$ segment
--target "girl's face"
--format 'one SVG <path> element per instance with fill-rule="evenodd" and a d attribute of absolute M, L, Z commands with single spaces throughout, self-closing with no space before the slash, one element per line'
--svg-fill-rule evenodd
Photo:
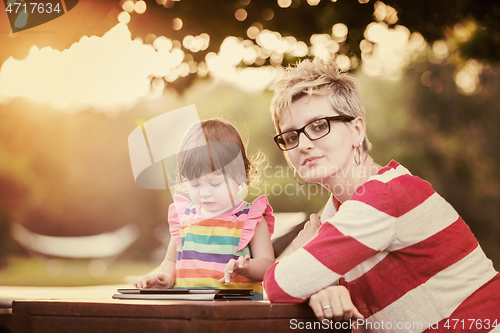
<path fill-rule="evenodd" d="M 226 176 L 226 177 L 220 172 L 216 171 L 196 179 L 188 180 L 187 183 L 188 190 L 191 200 L 201 207 L 201 214 L 209 216 L 214 216 L 219 215 L 232 208 L 237 201 L 238 183 L 230 177 Z"/>
<path fill-rule="evenodd" d="M 299 144 L 296 148 L 286 151 L 287 157 L 303 179 L 309 182 L 315 182 L 327 185 L 331 180 L 340 175 L 347 175 L 352 171 L 354 146 L 362 140 L 361 130 L 357 124 L 360 118 L 357 118 L 350 122 L 330 121 L 330 133 L 323 137 L 313 141 L 306 137 L 303 132 L 299 134 Z M 311 122 L 321 118 L 340 115 L 332 108 L 327 96 L 312 95 L 311 97 L 305 96 L 294 102 L 291 106 L 291 115 L 280 121 L 280 128 L 282 132 L 299 129 Z"/>

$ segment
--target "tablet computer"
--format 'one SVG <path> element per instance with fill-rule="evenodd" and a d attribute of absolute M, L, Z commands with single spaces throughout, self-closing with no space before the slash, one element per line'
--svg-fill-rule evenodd
<path fill-rule="evenodd" d="M 173 289 L 118 289 L 118 294 L 113 295 L 113 298 L 118 299 L 145 299 L 168 300 L 251 300 L 254 294 L 252 289 L 186 289 L 175 288 Z"/>

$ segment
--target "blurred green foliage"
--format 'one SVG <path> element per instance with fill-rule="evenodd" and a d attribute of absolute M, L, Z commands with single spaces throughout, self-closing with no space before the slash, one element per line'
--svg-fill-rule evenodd
<path fill-rule="evenodd" d="M 436 94 L 420 83 L 421 72 L 410 68 L 401 80 L 394 82 L 375 82 L 371 79 L 363 76 L 359 77 L 363 90 L 367 107 L 369 136 L 374 146 L 372 156 L 382 164 L 394 159 L 403 164 L 414 174 L 430 182 L 439 194 L 452 204 L 469 226 L 496 267 L 500 267 L 500 164 L 500 133 L 498 129 L 500 124 L 500 98 L 496 92 L 500 89 L 499 67 L 488 67 L 481 75 L 482 87 L 476 95 L 468 96 L 458 93 L 453 77 L 453 69 L 451 65 L 437 66 L 430 64 L 428 69 L 432 70 L 433 75 L 443 86 L 442 92 Z"/>

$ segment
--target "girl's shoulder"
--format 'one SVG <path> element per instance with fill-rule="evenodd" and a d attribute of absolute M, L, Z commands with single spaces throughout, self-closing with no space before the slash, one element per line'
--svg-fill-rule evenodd
<path fill-rule="evenodd" d="M 244 223 L 239 245 L 238 250 L 246 246 L 253 237 L 257 224 L 264 220 L 267 224 L 269 231 L 271 236 L 274 230 L 275 219 L 271 205 L 270 205 L 266 196 L 262 195 L 254 200 L 252 203 L 248 203 L 238 212 L 234 215 L 241 217 L 244 214 Z"/>
<path fill-rule="evenodd" d="M 171 212 L 175 212 L 177 216 L 185 215 L 189 215 L 189 214 L 192 210 L 196 208 L 196 204 L 187 198 L 181 195 L 175 195 L 174 197 L 174 201 L 175 202 L 170 205 L 170 210 Z"/>
<path fill-rule="evenodd" d="M 273 216 L 273 210 L 268 200 L 266 195 L 262 195 L 254 200 L 254 201 L 250 203 L 246 202 L 233 214 L 238 215 L 236 216 L 246 215 L 250 218 L 260 217 L 265 216 Z"/>

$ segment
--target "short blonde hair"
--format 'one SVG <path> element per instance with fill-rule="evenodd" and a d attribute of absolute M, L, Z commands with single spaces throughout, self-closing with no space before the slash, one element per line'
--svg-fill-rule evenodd
<path fill-rule="evenodd" d="M 312 60 L 306 59 L 300 62 L 293 67 L 288 67 L 283 78 L 278 83 L 275 90 L 270 109 L 277 134 L 281 132 L 279 123 L 284 117 L 289 116 L 292 103 L 306 95 L 310 96 L 314 95 L 327 96 L 330 103 L 335 111 L 342 115 L 346 115 L 354 117 L 362 117 L 365 121 L 365 110 L 357 80 L 351 74 L 341 71 L 334 61 L 317 58 Z M 365 134 L 362 147 L 365 152 L 370 149 L 371 145 Z"/>

